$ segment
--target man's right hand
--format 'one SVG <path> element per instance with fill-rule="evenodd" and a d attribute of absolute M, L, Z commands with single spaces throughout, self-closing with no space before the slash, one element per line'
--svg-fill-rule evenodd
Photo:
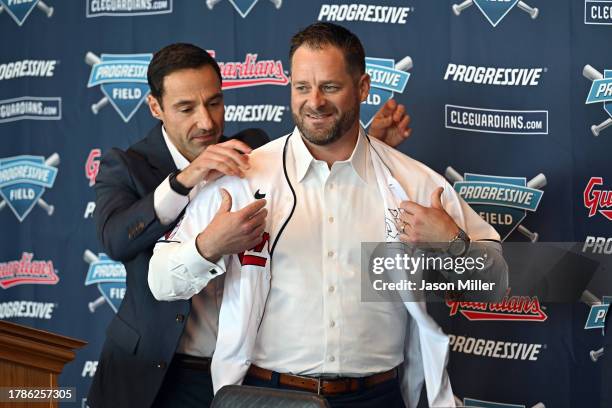
<path fill-rule="evenodd" d="M 221 189 L 222 201 L 220 208 L 211 222 L 196 238 L 196 245 L 199 253 L 210 262 L 216 262 L 224 255 L 241 253 L 254 247 L 260 243 L 265 227 L 265 221 L 268 210 L 264 208 L 266 200 L 260 199 L 235 212 L 231 212 L 232 200 L 231 196 L 225 189 Z"/>
<path fill-rule="evenodd" d="M 188 188 L 192 188 L 202 181 L 211 181 L 216 179 L 225 174 L 234 176 L 243 177 L 245 171 L 249 169 L 248 155 L 252 150 L 249 146 L 238 140 L 230 140 L 225 142 L 209 146 L 184 169 L 177 176 L 177 181 L 182 185 Z"/>

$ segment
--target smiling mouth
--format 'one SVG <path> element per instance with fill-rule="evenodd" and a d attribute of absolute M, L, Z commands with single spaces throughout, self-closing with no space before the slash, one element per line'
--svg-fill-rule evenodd
<path fill-rule="evenodd" d="M 306 113 L 305 116 L 310 119 L 315 120 L 321 120 L 326 119 L 332 116 L 332 113 L 320 114 L 318 114 Z"/>

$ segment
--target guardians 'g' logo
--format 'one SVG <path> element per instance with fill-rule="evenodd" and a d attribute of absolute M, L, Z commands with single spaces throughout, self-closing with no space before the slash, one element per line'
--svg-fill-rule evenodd
<path fill-rule="evenodd" d="M 540 11 L 536 8 L 533 8 L 522 1 L 516 0 L 466 0 L 459 4 L 453 4 L 452 9 L 455 15 L 459 16 L 463 10 L 475 4 L 478 8 L 492 25 L 495 28 L 503 18 L 516 6 L 523 11 L 529 14 L 532 19 L 536 19 Z"/>
<path fill-rule="evenodd" d="M 21 26 L 35 7 L 42 12 L 49 18 L 54 14 L 54 8 L 47 5 L 41 0 L 0 0 L 0 13 L 6 11 L 20 27 Z"/>
<path fill-rule="evenodd" d="M 447 167 L 445 174 L 446 178 L 454 184 L 454 188 L 459 194 L 481 217 L 495 228 L 504 241 L 515 229 L 535 243 L 539 237 L 538 233 L 529 231 L 526 227 L 520 225 L 526 216 L 527 211 L 535 212 L 543 195 L 542 189 L 547 183 L 545 175 L 541 173 L 528 181 L 523 177 L 504 177 L 466 173 L 463 177 L 451 167 Z"/>
<path fill-rule="evenodd" d="M 85 57 L 85 62 L 92 67 L 87 87 L 99 86 L 105 96 L 90 107 L 95 115 L 110 102 L 125 122 L 129 121 L 144 101 L 149 92 L 147 77 L 147 69 L 153 54 L 102 54 L 100 58 L 92 52 L 88 52 Z"/>
<path fill-rule="evenodd" d="M 251 10 L 259 0 L 229 0 L 229 1 L 240 15 L 243 19 L 249 14 Z M 206 6 L 211 10 L 222 0 L 206 0 Z M 270 0 L 274 5 L 277 10 L 282 6 L 282 0 Z"/>
<path fill-rule="evenodd" d="M 598 103 L 602 103 L 604 110 L 610 117 L 597 125 L 595 124 L 591 126 L 591 130 L 594 136 L 598 136 L 603 130 L 612 125 L 612 70 L 606 69 L 603 74 L 588 64 L 583 67 L 583 76 L 592 81 L 591 87 L 585 103 L 587 104 Z"/>
<path fill-rule="evenodd" d="M 34 156 L 24 155 L 0 159 L 0 196 L 4 199 L 0 203 L 0 211 L 8 205 L 21 223 L 37 203 L 49 216 L 53 214 L 54 207 L 43 200 L 42 196 L 47 188 L 52 188 L 58 171 L 56 167 L 60 161 L 59 155 L 55 152 L 45 160 L 43 156 Z"/>
<path fill-rule="evenodd" d="M 96 300 L 89 302 L 88 306 L 91 313 L 94 313 L 97 308 L 106 302 L 111 308 L 116 313 L 124 296 L 126 288 L 126 271 L 123 264 L 112 260 L 105 253 L 100 253 L 96 256 L 91 250 L 85 250 L 83 256 L 84 261 L 88 263 L 89 267 L 85 282 L 85 286 L 96 285 L 101 294 Z"/>
<path fill-rule="evenodd" d="M 360 118 L 363 128 L 368 127 L 376 113 L 384 103 L 394 96 L 394 92 L 403 93 L 408 81 L 410 75 L 407 71 L 412 68 L 413 62 L 410 56 L 406 56 L 396 64 L 393 59 L 366 57 L 366 71 L 369 75 L 371 79 L 371 86 L 369 94 L 366 101 L 361 104 L 361 111 Z"/>

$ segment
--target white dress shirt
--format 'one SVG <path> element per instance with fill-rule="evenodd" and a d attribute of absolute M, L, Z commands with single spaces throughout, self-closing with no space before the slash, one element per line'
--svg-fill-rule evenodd
<path fill-rule="evenodd" d="M 296 208 L 279 241 L 272 258 L 273 269 L 270 294 L 256 342 L 253 363 L 266 369 L 304 375 L 339 374 L 346 376 L 362 376 L 391 369 L 402 362 L 407 313 L 403 304 L 395 302 L 361 302 L 361 243 L 385 241 L 384 202 L 378 189 L 366 138 L 361 134 L 349 160 L 334 163 L 330 170 L 326 162 L 314 159 L 301 138 L 293 138 L 290 145 L 295 159 L 297 180 L 291 180 L 297 197 Z"/>
<path fill-rule="evenodd" d="M 203 357 L 211 357 L 214 351 L 218 329 L 218 319 L 223 291 L 223 277 L 220 276 L 191 298 L 191 311 L 187 320 L 186 325 L 176 352 Z M 161 223 L 167 225 L 173 223 L 187 205 L 192 197 L 196 195 L 202 185 L 193 188 L 188 196 L 181 195 L 172 190 L 167 177 L 156 189 L 154 193 L 154 206 L 156 214 Z M 177 168 L 182 170 L 189 165 L 189 161 L 182 155 L 170 140 L 163 126 L 162 127 L 163 137 Z M 156 275 L 152 279 L 159 278 L 155 285 L 164 285 L 164 282 L 172 272 L 167 269 L 164 274 Z M 200 260 L 204 259 L 200 255 Z"/>

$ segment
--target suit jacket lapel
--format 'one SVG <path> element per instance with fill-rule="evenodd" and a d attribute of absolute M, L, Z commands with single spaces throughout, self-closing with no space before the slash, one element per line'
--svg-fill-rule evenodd
<path fill-rule="evenodd" d="M 143 152 L 149 163 L 155 169 L 160 179 L 164 179 L 169 174 L 177 169 L 177 168 L 164 140 L 161 129 L 161 122 L 151 130 L 145 139 L 145 143 L 143 147 Z"/>

